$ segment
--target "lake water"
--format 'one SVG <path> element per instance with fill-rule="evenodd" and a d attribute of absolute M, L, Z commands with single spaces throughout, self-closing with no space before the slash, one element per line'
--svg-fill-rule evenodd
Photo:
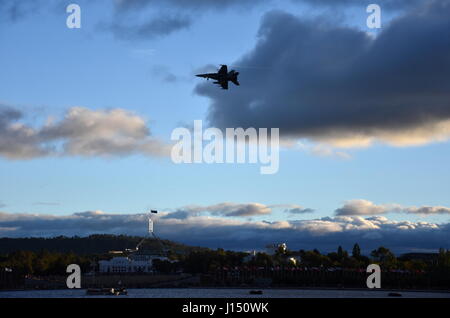
<path fill-rule="evenodd" d="M 248 289 L 192 288 L 156 288 L 154 289 L 128 289 L 128 296 L 118 296 L 116 297 L 135 298 L 381 298 L 388 297 L 389 291 L 369 290 L 316 290 L 294 289 L 263 289 L 263 295 L 250 295 Z M 84 298 L 107 297 L 113 296 L 87 296 L 85 289 L 73 290 L 66 290 L 11 291 L 0 291 L 0 298 Z M 415 292 L 411 291 L 405 292 L 401 291 L 403 298 L 450 298 L 450 293 L 440 292 Z"/>

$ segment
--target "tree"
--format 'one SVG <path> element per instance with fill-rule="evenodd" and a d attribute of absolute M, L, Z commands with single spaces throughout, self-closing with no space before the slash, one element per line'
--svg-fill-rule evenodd
<path fill-rule="evenodd" d="M 338 246 L 337 254 L 339 259 L 342 259 L 344 255 L 343 248 L 340 246 Z"/>
<path fill-rule="evenodd" d="M 348 252 L 344 250 L 341 246 L 339 246 L 337 252 L 337 256 L 339 260 L 341 263 L 347 259 L 348 257 Z"/>
<path fill-rule="evenodd" d="M 396 260 L 397 262 L 395 255 L 387 248 L 381 246 L 377 249 L 372 251 L 371 256 L 376 260 L 374 261 L 380 262 L 385 266 L 390 267 L 394 267 L 396 264 Z"/>
<path fill-rule="evenodd" d="M 352 250 L 352 257 L 354 257 L 356 259 L 360 259 L 361 255 L 361 250 L 359 245 L 357 244 L 359 243 L 355 243 Z"/>

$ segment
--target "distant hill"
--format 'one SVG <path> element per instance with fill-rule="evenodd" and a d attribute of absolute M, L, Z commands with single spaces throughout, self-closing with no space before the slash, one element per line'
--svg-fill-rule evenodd
<path fill-rule="evenodd" d="M 43 250 L 47 250 L 51 252 L 69 253 L 70 252 L 80 255 L 102 254 L 114 250 L 119 251 L 127 249 L 133 249 L 144 238 L 136 236 L 99 234 L 83 237 L 70 237 L 60 236 L 52 238 L 0 238 L 0 254 L 7 254 L 11 252 L 22 250 L 23 251 L 31 251 L 35 252 Z M 197 250 L 205 250 L 205 248 L 189 246 L 182 244 L 166 240 L 162 240 L 164 247 L 174 252 L 181 254 L 185 254 Z M 140 250 L 156 251 L 161 251 L 161 245 L 157 240 L 148 238 L 141 247 Z"/>

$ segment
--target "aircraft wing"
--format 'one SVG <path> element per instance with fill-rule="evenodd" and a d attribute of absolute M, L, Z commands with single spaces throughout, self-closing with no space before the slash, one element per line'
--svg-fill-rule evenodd
<path fill-rule="evenodd" d="M 220 84 L 222 88 L 227 90 L 228 88 L 228 81 L 226 80 L 224 81 L 222 81 L 218 84 Z"/>
<path fill-rule="evenodd" d="M 218 74 L 223 75 L 227 74 L 228 73 L 227 69 L 227 65 L 222 65 L 219 71 L 218 70 Z"/>

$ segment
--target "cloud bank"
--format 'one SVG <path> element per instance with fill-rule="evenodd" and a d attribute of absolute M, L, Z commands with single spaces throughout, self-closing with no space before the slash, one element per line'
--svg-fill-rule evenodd
<path fill-rule="evenodd" d="M 189 244 L 214 248 L 219 247 L 238 250 L 263 250 L 265 245 L 277 242 L 286 242 L 291 249 L 307 249 L 318 248 L 324 251 L 334 250 L 338 244 L 350 249 L 356 241 L 367 251 L 382 245 L 387 246 L 397 252 L 404 252 L 422 249 L 436 250 L 440 247 L 450 248 L 450 224 L 436 224 L 424 222 L 393 221 L 381 216 L 365 218 L 358 216 L 345 216 L 327 217 L 318 219 L 271 222 L 264 221 L 252 222 L 222 217 L 200 216 L 191 216 L 187 218 L 165 218 L 169 213 L 160 213 L 154 218 L 156 232 L 161 238 L 173 240 Z M 146 230 L 146 214 L 112 214 L 99 211 L 88 211 L 65 216 L 0 213 L 0 237 L 49 236 L 65 235 L 69 236 L 78 235 L 82 236 L 97 233 L 144 235 Z"/>
<path fill-rule="evenodd" d="M 410 146 L 445 141 L 450 138 L 450 47 L 450 0 L 438 1 L 427 1 L 424 5 L 412 9 L 395 19 L 374 38 L 362 31 L 334 24 L 328 24 L 323 20 L 307 20 L 282 11 L 272 11 L 266 14 L 262 20 L 255 48 L 233 64 L 242 66 L 240 80 L 242 86 L 230 92 L 224 92 L 206 83 L 199 84 L 195 90 L 197 94 L 208 97 L 210 101 L 208 118 L 212 126 L 223 128 L 230 127 L 280 128 L 281 135 L 287 138 L 305 139 L 342 148 L 365 147 L 378 143 L 384 143 L 395 146 Z"/>
<path fill-rule="evenodd" d="M 82 156 L 86 157 L 99 156 L 121 156 L 133 154 L 141 154 L 153 156 L 164 156 L 169 154 L 170 147 L 156 138 L 152 137 L 144 119 L 128 111 L 122 109 L 94 110 L 83 107 L 74 107 L 69 109 L 63 118 L 59 120 L 49 117 L 44 125 L 38 128 L 19 122 L 25 115 L 16 109 L 0 104 L 0 156 L 10 159 L 30 159 L 48 156 Z"/>
<path fill-rule="evenodd" d="M 165 219 L 184 219 L 195 216 L 200 216 L 204 212 L 217 216 L 230 217 L 247 217 L 263 215 L 267 215 L 272 213 L 271 207 L 263 204 L 257 203 L 239 203 L 225 202 L 217 204 L 207 206 L 193 205 L 187 206 L 179 209 L 164 216 Z"/>
<path fill-rule="evenodd" d="M 165 219 L 186 219 L 186 218 L 199 216 L 207 214 L 214 216 L 229 217 L 249 217 L 271 215 L 274 209 L 281 209 L 285 212 L 293 215 L 298 214 L 312 213 L 314 210 L 310 208 L 305 208 L 299 205 L 293 204 L 281 204 L 267 205 L 259 203 L 242 203 L 224 202 L 218 204 L 205 206 L 195 205 L 186 206 L 178 209 L 173 212 L 171 212 L 164 216 Z"/>
<path fill-rule="evenodd" d="M 450 208 L 442 206 L 437 206 L 407 207 L 397 204 L 384 204 L 378 205 L 370 201 L 362 199 L 348 200 L 342 207 L 335 210 L 336 215 L 341 216 L 352 216 L 357 215 L 361 216 L 368 215 L 377 215 L 389 213 L 401 213 L 414 214 L 426 216 L 428 215 L 445 214 L 450 214 Z"/>

